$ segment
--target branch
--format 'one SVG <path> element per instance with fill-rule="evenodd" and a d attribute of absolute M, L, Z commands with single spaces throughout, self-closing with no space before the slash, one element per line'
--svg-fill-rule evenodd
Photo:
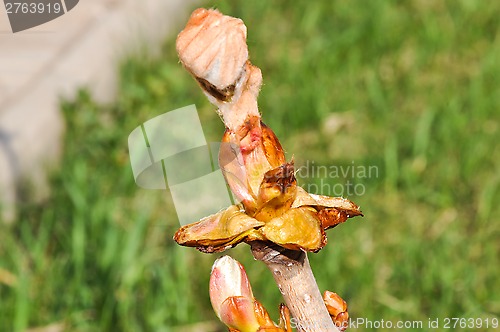
<path fill-rule="evenodd" d="M 288 250 L 276 245 L 256 241 L 252 243 L 252 253 L 256 259 L 265 263 L 272 273 L 274 278 L 287 305 L 294 319 L 292 326 L 296 327 L 298 331 L 310 332 L 339 331 L 333 322 L 327 310 L 308 261 L 307 254 L 302 251 Z"/>
<path fill-rule="evenodd" d="M 304 251 L 290 249 L 303 249 L 302 244 L 312 251 L 320 250 L 326 243 L 325 229 L 344 221 L 353 214 L 334 209 L 338 204 L 319 213 L 319 209 L 298 206 L 294 213 L 285 216 L 296 196 L 296 186 L 292 163 L 286 164 L 281 145 L 270 129 L 261 123 L 257 103 L 257 99 L 262 81 L 260 69 L 249 62 L 246 40 L 246 27 L 241 20 L 223 15 L 215 10 L 197 9 L 192 15 L 184 30 L 178 35 L 176 44 L 180 61 L 198 82 L 211 103 L 218 107 L 218 112 L 227 128 L 223 140 L 239 147 L 244 164 L 226 165 L 222 168 L 230 188 L 241 201 L 248 216 L 239 217 L 271 223 L 274 217 L 302 219 L 302 229 L 309 229 L 310 237 L 304 240 L 305 233 L 296 234 L 299 243 L 292 247 L 288 240 L 283 245 L 289 244 L 287 249 L 262 240 L 271 236 L 278 242 L 284 230 L 271 225 L 265 234 L 250 230 L 245 241 L 251 244 L 254 257 L 266 264 L 271 271 L 289 309 L 294 318 L 293 325 L 299 331 L 308 332 L 339 331 L 334 324 L 321 295 Z M 199 239 L 192 236 L 192 232 L 208 232 L 216 226 L 207 224 L 211 219 L 193 231 L 182 229 L 176 233 L 176 242 L 185 245 L 199 245 Z M 301 194 L 307 198 L 301 205 L 323 206 L 329 199 Z M 224 242 L 222 246 L 201 247 L 205 252 L 221 251 L 234 244 Z M 231 220 L 226 216 L 216 216 L 216 222 Z M 295 226 L 285 222 L 289 232 Z M 330 224 L 325 221 L 330 219 L 334 220 Z"/>

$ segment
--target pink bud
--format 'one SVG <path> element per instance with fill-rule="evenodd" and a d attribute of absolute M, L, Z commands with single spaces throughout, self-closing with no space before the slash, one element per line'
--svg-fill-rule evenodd
<path fill-rule="evenodd" d="M 193 75 L 206 81 L 217 89 L 222 90 L 235 84 L 244 69 L 244 65 L 248 59 L 248 50 L 246 42 L 247 29 L 242 20 L 222 14 L 216 10 L 199 8 L 193 12 L 184 30 L 178 35 L 176 43 L 178 53 L 181 61 L 185 66 Z"/>
<path fill-rule="evenodd" d="M 210 297 L 213 308 L 217 316 L 228 326 L 243 332 L 255 332 L 259 328 L 259 324 L 255 315 L 254 308 L 254 299 L 249 281 L 243 266 L 239 262 L 228 256 L 224 256 L 216 260 L 212 268 L 210 283 Z"/>

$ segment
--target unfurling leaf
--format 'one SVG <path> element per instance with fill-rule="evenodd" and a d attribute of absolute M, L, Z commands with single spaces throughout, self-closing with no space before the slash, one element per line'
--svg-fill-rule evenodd
<path fill-rule="evenodd" d="M 285 248 L 294 250 L 319 251 L 326 243 L 326 236 L 314 209 L 307 207 L 301 207 L 299 208 L 291 209 L 278 218 L 275 218 L 266 223 L 260 230 L 264 236 L 268 240 Z"/>
<path fill-rule="evenodd" d="M 347 199 L 330 197 L 310 194 L 296 184 L 294 173 L 293 163 L 286 163 L 281 166 L 266 172 L 264 176 L 257 195 L 253 194 L 249 188 L 243 187 L 251 198 L 251 203 L 246 206 L 234 205 L 223 211 L 205 218 L 198 222 L 184 226 L 177 231 L 173 239 L 180 244 L 195 247 L 204 252 L 219 252 L 234 246 L 241 242 L 262 241 L 270 241 L 288 249 L 316 252 L 324 247 L 327 242 L 325 230 L 336 226 L 351 217 L 362 215 L 358 207 Z"/>
<path fill-rule="evenodd" d="M 183 226 L 178 230 L 174 236 L 174 240 L 181 245 L 196 247 L 200 250 L 206 252 L 217 252 L 222 251 L 240 242 L 257 227 L 262 227 L 264 223 L 248 216 L 248 215 L 241 211 L 239 206 L 234 205 L 221 212 L 204 218 L 199 222 Z"/>

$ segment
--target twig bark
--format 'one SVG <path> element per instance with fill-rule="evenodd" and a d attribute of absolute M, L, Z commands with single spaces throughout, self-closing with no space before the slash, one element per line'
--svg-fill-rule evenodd
<path fill-rule="evenodd" d="M 252 243 L 252 253 L 256 259 L 265 263 L 272 273 L 274 278 L 293 317 L 292 326 L 299 331 L 309 332 L 339 331 L 333 322 L 325 306 L 309 263 L 308 258 L 306 253 L 302 251 L 288 250 L 276 245 L 257 241 Z"/>

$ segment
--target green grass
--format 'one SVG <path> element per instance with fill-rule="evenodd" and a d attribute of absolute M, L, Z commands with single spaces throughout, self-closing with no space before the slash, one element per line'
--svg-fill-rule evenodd
<path fill-rule="evenodd" d="M 328 232 L 329 245 L 310 259 L 321 289 L 335 290 L 348 301 L 350 316 L 388 321 L 442 319 L 446 317 L 487 318 L 500 317 L 500 187 L 500 124 L 499 3 L 494 1 L 328 1 L 287 3 L 283 1 L 265 2 L 224 1 L 207 4 L 246 21 L 251 61 L 262 69 L 265 82 L 258 102 L 265 122 L 274 129 L 291 158 L 293 154 L 297 165 L 332 166 L 377 166 L 378 177 L 302 177 L 300 184 L 323 186 L 323 191 L 331 190 L 335 184 L 353 182 L 363 186 L 365 193 L 348 197 L 360 205 L 366 217 L 353 220 Z M 173 327 L 215 320 L 208 298 L 208 281 L 211 264 L 216 257 L 177 246 L 171 238 L 179 224 L 168 191 L 148 191 L 136 187 L 128 161 L 127 136 L 137 125 L 159 114 L 193 103 L 198 107 L 208 141 L 219 141 L 224 127 L 194 81 L 179 65 L 172 39 L 167 40 L 160 58 L 130 57 L 120 63 L 119 95 L 114 105 L 97 105 L 85 91 L 62 105 L 67 127 L 61 169 L 51 177 L 52 195 L 43 203 L 31 203 L 28 190 L 17 221 L 12 227 L 0 226 L 0 326 L 2 331 L 18 331 L 56 323 L 65 324 L 67 331 L 171 331 Z M 247 246 L 242 245 L 228 252 L 246 265 L 257 297 L 262 300 L 275 319 L 280 295 L 264 265 L 253 260 Z"/>

